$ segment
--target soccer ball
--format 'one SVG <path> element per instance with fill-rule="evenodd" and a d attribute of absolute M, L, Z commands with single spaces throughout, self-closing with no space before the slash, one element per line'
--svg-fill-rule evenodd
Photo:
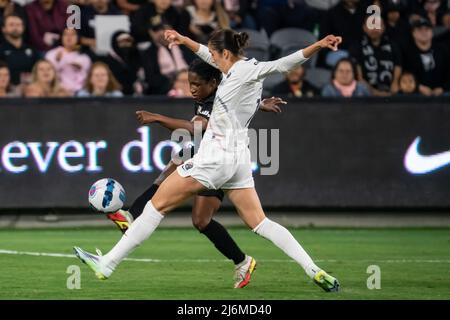
<path fill-rule="evenodd" d="M 109 213 L 115 212 L 122 208 L 124 204 L 126 197 L 125 191 L 121 184 L 115 180 L 110 178 L 105 178 L 95 182 L 91 187 L 89 191 L 89 203 L 92 209 L 98 212 Z"/>

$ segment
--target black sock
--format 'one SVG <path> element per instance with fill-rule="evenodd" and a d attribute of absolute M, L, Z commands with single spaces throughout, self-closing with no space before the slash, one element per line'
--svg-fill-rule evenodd
<path fill-rule="evenodd" d="M 204 234 L 215 246 L 221 253 L 229 259 L 233 260 L 234 264 L 238 264 L 245 259 L 245 255 L 238 246 L 232 238 L 228 232 L 221 224 L 214 220 L 211 220 L 209 224 L 202 230 L 200 232 Z"/>
<path fill-rule="evenodd" d="M 138 218 L 143 211 L 145 206 L 149 200 L 151 200 L 160 185 L 154 184 L 150 187 L 134 201 L 132 205 L 128 211 L 131 213 L 134 219 Z"/>

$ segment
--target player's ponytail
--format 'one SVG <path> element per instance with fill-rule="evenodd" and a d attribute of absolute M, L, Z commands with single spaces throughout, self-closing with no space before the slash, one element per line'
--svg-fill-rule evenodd
<path fill-rule="evenodd" d="M 249 39 L 249 35 L 245 32 L 240 32 L 238 33 L 232 30 L 228 29 L 221 29 L 213 32 L 209 40 L 209 44 L 217 51 L 222 52 L 226 49 L 233 53 L 233 54 L 237 56 L 243 54 L 243 50 L 248 44 Z"/>
<path fill-rule="evenodd" d="M 248 46 L 249 35 L 245 32 L 234 33 L 234 39 L 236 43 L 237 49 L 238 47 L 240 51 L 241 50 Z"/>

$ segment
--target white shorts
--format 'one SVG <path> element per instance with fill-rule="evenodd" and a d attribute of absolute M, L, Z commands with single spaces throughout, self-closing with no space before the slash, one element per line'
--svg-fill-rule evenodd
<path fill-rule="evenodd" d="M 251 159 L 250 151 L 248 147 L 242 147 L 237 150 L 229 151 L 223 150 L 215 142 L 202 143 L 198 152 L 193 158 L 188 160 L 182 165 L 177 168 L 178 173 L 183 177 L 191 176 L 202 184 L 208 189 L 235 189 L 250 188 L 254 187 L 254 182 L 252 174 Z"/>

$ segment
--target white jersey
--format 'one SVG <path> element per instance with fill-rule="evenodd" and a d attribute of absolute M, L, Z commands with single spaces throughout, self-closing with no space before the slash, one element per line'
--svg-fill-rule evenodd
<path fill-rule="evenodd" d="M 217 90 L 210 119 L 198 152 L 195 156 L 176 169 L 181 177 L 191 176 L 209 189 L 238 189 L 254 187 L 251 165 L 251 155 L 248 146 L 249 141 L 247 131 L 248 126 L 259 107 L 264 79 L 271 74 L 286 72 L 307 61 L 301 50 L 288 56 L 274 61 L 266 62 L 259 62 L 254 59 L 239 60 L 230 69 L 227 74 L 223 74 L 222 80 Z M 216 67 L 212 62 L 211 54 L 206 46 L 201 45 L 197 55 L 210 64 Z"/>
<path fill-rule="evenodd" d="M 288 56 L 272 61 L 264 62 L 260 62 L 253 58 L 249 59 L 240 60 L 231 67 L 227 74 L 223 74 L 222 80 L 217 90 L 213 106 L 213 110 L 204 136 L 204 140 L 215 139 L 221 141 L 224 148 L 229 148 L 231 143 L 248 141 L 247 134 L 247 129 L 252 119 L 258 110 L 261 99 L 264 79 L 268 76 L 275 73 L 284 73 L 309 60 L 304 57 L 302 49 Z M 201 45 L 196 54 L 206 62 L 217 68 L 217 67 L 212 61 L 212 57 L 207 46 Z"/>

